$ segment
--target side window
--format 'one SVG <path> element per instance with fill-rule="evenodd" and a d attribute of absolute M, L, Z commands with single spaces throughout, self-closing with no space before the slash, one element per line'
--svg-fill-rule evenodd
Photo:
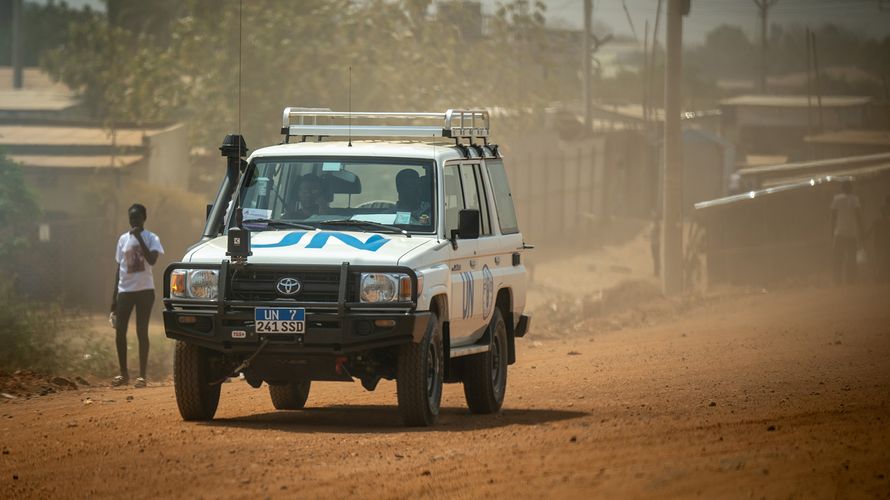
<path fill-rule="evenodd" d="M 482 224 L 481 227 L 481 233 L 484 235 L 489 235 L 492 233 L 491 218 L 491 211 L 489 207 L 487 192 L 482 176 L 482 169 L 481 165 L 475 165 L 475 174 L 479 193 Z"/>
<path fill-rule="evenodd" d="M 519 232 L 515 209 L 505 169 L 502 161 L 498 160 L 485 161 L 488 167 L 490 184 L 494 195 L 500 229 L 503 234 L 513 234 Z"/>
<path fill-rule="evenodd" d="M 464 208 L 479 210 L 481 215 L 481 235 L 487 235 L 491 234 L 487 211 L 487 203 L 485 202 L 484 191 L 480 189 L 481 185 L 477 183 L 478 175 L 478 165 L 465 164 L 460 166 L 460 176 L 463 189 L 465 204 Z"/>
<path fill-rule="evenodd" d="M 444 181 L 445 227 L 446 231 L 445 236 L 450 237 L 452 230 L 457 230 L 458 226 L 458 218 L 459 210 L 464 209 L 464 200 L 461 186 L 460 173 L 456 165 L 449 165 L 444 168 L 443 174 Z"/>

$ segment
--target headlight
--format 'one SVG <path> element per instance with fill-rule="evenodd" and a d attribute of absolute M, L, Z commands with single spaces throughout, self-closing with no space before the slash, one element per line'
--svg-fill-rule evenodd
<path fill-rule="evenodd" d="M 218 271 L 214 270 L 193 270 L 189 272 L 188 281 L 188 293 L 192 298 L 208 300 L 213 300 L 217 298 L 218 284 Z"/>
<path fill-rule="evenodd" d="M 206 300 L 214 300 L 217 298 L 218 284 L 218 270 L 196 269 L 198 270 L 175 270 L 171 273 L 170 280 L 170 286 L 171 296 L 181 298 L 190 298 Z"/>
<path fill-rule="evenodd" d="M 362 273 L 360 281 L 360 294 L 361 302 L 369 303 L 384 302 L 410 301 L 412 297 L 412 288 L 411 279 L 408 275 L 400 273 Z"/>

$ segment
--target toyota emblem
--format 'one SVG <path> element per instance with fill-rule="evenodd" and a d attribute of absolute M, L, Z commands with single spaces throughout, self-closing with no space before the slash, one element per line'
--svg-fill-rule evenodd
<path fill-rule="evenodd" d="M 281 278 L 277 283 L 276 288 L 280 294 L 290 296 L 299 293 L 302 287 L 300 281 L 295 278 L 291 277 Z"/>

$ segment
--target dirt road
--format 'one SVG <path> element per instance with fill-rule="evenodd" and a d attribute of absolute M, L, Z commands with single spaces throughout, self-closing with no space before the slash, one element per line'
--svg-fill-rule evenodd
<path fill-rule="evenodd" d="M 784 291 L 724 298 L 650 326 L 607 332 L 581 330 L 562 340 L 528 338 L 519 342 L 519 363 L 510 368 L 507 402 L 502 414 L 480 417 L 467 414 L 460 385 L 446 387 L 442 423 L 430 429 L 402 429 L 397 418 L 394 383 L 384 383 L 372 394 L 355 384 L 315 384 L 306 411 L 274 412 L 265 388 L 255 391 L 241 381 L 225 384 L 217 419 L 211 423 L 184 423 L 179 419 L 171 386 L 78 391 L 0 403 L 0 498 L 123 497 L 384 497 L 677 497 L 890 497 L 890 287 Z"/>

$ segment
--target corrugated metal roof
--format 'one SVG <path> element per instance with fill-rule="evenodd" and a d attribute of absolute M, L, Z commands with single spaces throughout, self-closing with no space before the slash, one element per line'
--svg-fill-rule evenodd
<path fill-rule="evenodd" d="M 721 198 L 694 203 L 695 210 L 702 210 L 742 203 L 787 191 L 811 188 L 823 184 L 848 180 L 884 173 L 890 171 L 890 163 L 885 163 L 863 167 L 846 169 L 840 169 L 830 175 L 814 176 L 809 177 L 803 176 L 786 178 L 776 181 L 775 185 Z"/>
<path fill-rule="evenodd" d="M 838 169 L 849 168 L 851 166 L 860 166 L 864 164 L 872 164 L 890 162 L 890 153 L 880 153 L 882 154 L 867 155 L 802 162 L 788 163 L 739 169 L 737 173 L 743 176 L 749 175 L 770 174 L 777 174 L 782 173 L 793 174 L 797 172 L 812 170 Z"/>
<path fill-rule="evenodd" d="M 46 112 L 61 111 L 75 106 L 79 101 L 77 94 L 63 84 L 55 82 L 44 72 L 38 68 L 24 68 L 22 89 L 14 89 L 12 85 L 13 68 L 9 66 L 0 66 L 0 111 L 24 112 L 29 111 L 39 111 Z"/>
<path fill-rule="evenodd" d="M 112 146 L 112 135 L 108 130 L 98 127 L 45 126 L 29 125 L 0 125 L 0 145 L 45 145 L 58 146 L 71 145 L 84 146 L 89 145 Z M 142 146 L 143 130 L 122 129 L 116 131 L 115 144 L 119 146 Z"/>
<path fill-rule="evenodd" d="M 862 145 L 885 145 L 890 147 L 890 130 L 843 130 L 824 133 L 805 137 L 805 142 L 823 144 L 839 144 Z"/>
<path fill-rule="evenodd" d="M 51 90 L 32 90 L 28 89 L 16 90 L 5 90 L 0 90 L 0 111 L 13 111 L 17 112 L 26 111 L 43 111 L 47 112 L 62 111 L 72 107 L 78 104 L 79 100 L 74 94 L 70 94 L 62 93 Z"/>
<path fill-rule="evenodd" d="M 100 155 L 78 156 L 52 155 L 9 155 L 10 159 L 26 168 L 53 168 L 76 169 L 94 169 L 123 168 L 128 167 L 143 159 L 142 155 Z"/>
<path fill-rule="evenodd" d="M 807 107 L 811 104 L 815 107 L 819 103 L 815 96 L 810 97 L 809 103 L 807 95 L 742 95 L 721 100 L 719 105 L 726 106 L 751 106 L 774 107 Z M 864 105 L 872 101 L 872 98 L 867 96 L 822 96 L 821 101 L 822 107 L 842 107 L 859 106 Z"/>
<path fill-rule="evenodd" d="M 817 177 L 803 181 L 785 184 L 738 194 L 716 199 L 699 202 L 694 204 L 695 210 L 703 210 L 735 204 L 761 198 L 782 192 L 800 189 L 810 188 L 818 185 L 830 182 L 836 182 L 849 179 L 849 177 L 827 176 Z"/>

